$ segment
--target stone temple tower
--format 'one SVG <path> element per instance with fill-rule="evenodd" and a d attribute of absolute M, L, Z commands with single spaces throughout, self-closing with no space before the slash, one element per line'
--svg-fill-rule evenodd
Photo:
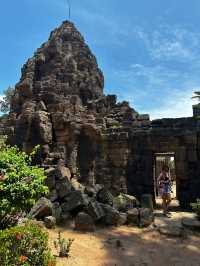
<path fill-rule="evenodd" d="M 200 125 L 198 116 L 174 119 L 163 119 L 150 121 L 149 116 L 140 114 L 130 107 L 127 101 L 118 103 L 115 95 L 104 95 L 104 78 L 95 58 L 79 32 L 71 22 L 66 21 L 51 33 L 48 41 L 44 43 L 26 63 L 23 67 L 21 78 L 15 89 L 15 94 L 11 103 L 11 111 L 7 117 L 0 118 L 0 133 L 8 135 L 9 141 L 27 152 L 31 151 L 35 145 L 40 144 L 41 148 L 36 161 L 46 168 L 55 167 L 62 161 L 71 171 L 80 173 L 82 183 L 92 185 L 96 183 L 103 184 L 113 191 L 123 191 L 139 197 L 145 193 L 155 194 L 155 179 L 154 170 L 156 166 L 155 161 L 157 154 L 164 154 L 173 153 L 176 169 L 177 198 L 183 206 L 200 197 Z"/>

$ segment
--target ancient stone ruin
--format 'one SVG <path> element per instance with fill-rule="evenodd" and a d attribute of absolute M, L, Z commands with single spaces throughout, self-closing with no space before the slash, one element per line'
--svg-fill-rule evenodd
<path fill-rule="evenodd" d="M 66 197 L 66 190 L 70 187 L 63 183 L 62 177 L 56 176 L 54 172 L 58 167 L 65 165 L 71 173 L 65 175 L 69 177 L 73 173 L 78 176 L 80 184 L 90 188 L 100 183 L 114 195 L 121 192 L 133 195 L 140 199 L 143 194 L 150 194 L 155 195 L 153 170 L 155 154 L 160 153 L 174 152 L 176 168 L 177 188 L 177 198 L 183 207 L 200 196 L 200 121 L 194 117 L 175 119 L 165 119 L 150 121 L 149 116 L 140 114 L 130 107 L 128 102 L 118 103 L 115 95 L 103 95 L 104 81 L 103 73 L 99 68 L 95 57 L 85 43 L 83 38 L 71 22 L 66 21 L 51 33 L 48 41 L 41 46 L 22 68 L 22 76 L 15 89 L 15 94 L 11 104 L 11 110 L 7 118 L 1 119 L 0 132 L 8 135 L 11 143 L 16 144 L 25 151 L 29 152 L 37 144 L 41 144 L 41 150 L 36 162 L 44 166 L 49 175 L 50 199 L 54 202 L 60 203 L 61 199 Z M 50 178 L 53 171 L 55 178 Z"/>

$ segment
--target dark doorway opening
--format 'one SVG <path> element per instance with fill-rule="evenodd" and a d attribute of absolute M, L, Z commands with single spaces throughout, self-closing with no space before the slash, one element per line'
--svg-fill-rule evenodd
<path fill-rule="evenodd" d="M 154 186 L 155 198 L 159 198 L 159 196 L 157 182 L 158 177 L 162 170 L 163 165 L 165 165 L 169 166 L 170 170 L 170 173 L 172 181 L 172 195 L 171 193 L 172 199 L 176 199 L 177 191 L 176 172 L 175 157 L 175 153 L 173 152 L 168 152 L 166 153 L 155 153 L 154 156 L 154 165 L 153 170 L 154 182 Z"/>
<path fill-rule="evenodd" d="M 95 149 L 95 142 L 93 141 L 92 140 L 90 136 L 86 135 L 84 131 L 82 131 L 79 137 L 79 141 L 77 157 L 77 165 L 79 173 L 81 178 L 81 182 L 86 184 L 87 183 L 89 184 L 94 183 L 94 169 Z"/>

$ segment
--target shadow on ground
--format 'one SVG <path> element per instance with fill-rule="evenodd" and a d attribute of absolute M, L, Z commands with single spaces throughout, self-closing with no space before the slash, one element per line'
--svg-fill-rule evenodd
<path fill-rule="evenodd" d="M 162 235 L 152 227 L 145 229 L 141 229 L 134 227 L 130 227 L 124 226 L 116 228 L 99 228 L 93 233 L 83 233 L 77 232 L 72 229 L 72 225 L 68 225 L 62 228 L 58 228 L 54 231 L 50 231 L 50 239 L 51 243 L 56 238 L 57 232 L 55 231 L 61 231 L 64 238 L 75 238 L 71 251 L 71 255 L 69 259 L 59 259 L 58 266 L 66 265 L 75 266 L 73 265 L 84 266 L 200 266 L 200 234 L 189 234 L 182 237 L 169 237 Z"/>

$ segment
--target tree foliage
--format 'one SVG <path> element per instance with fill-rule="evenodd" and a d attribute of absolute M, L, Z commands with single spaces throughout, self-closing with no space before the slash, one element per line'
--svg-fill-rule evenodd
<path fill-rule="evenodd" d="M 5 144 L 5 139 L 1 138 L 0 145 L 0 169 L 5 173 L 5 177 L 0 182 L 0 219 L 5 216 L 5 215 L 23 211 L 28 211 L 42 195 L 47 194 L 48 190 L 44 183 L 45 178 L 44 169 L 37 166 L 31 166 L 32 159 L 37 151 L 38 147 L 37 146 L 29 156 L 25 152 L 21 152 L 17 147 L 13 147 L 9 145 Z"/>
<path fill-rule="evenodd" d="M 12 98 L 14 95 L 14 88 L 13 88 L 9 86 L 3 93 L 4 94 L 2 99 L 0 101 L 0 112 L 5 113 L 9 112 L 10 110 L 10 106 Z"/>
<path fill-rule="evenodd" d="M 196 99 L 199 101 L 200 101 L 200 91 L 195 91 L 194 94 L 195 95 L 191 98 Z"/>
<path fill-rule="evenodd" d="M 50 250 L 48 247 L 48 234 L 41 229 L 38 225 L 29 222 L 23 226 L 18 226 L 7 229 L 0 232 L 0 265 L 3 266 L 55 266 L 56 262 L 54 258 L 51 254 Z"/>

